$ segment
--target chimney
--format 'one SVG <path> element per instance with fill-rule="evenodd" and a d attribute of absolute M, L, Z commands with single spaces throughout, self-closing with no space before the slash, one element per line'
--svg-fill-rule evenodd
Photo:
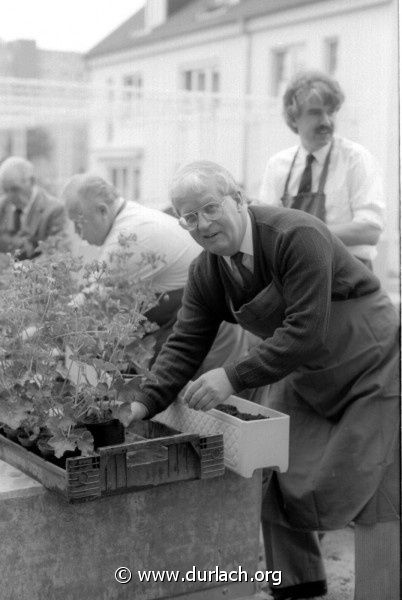
<path fill-rule="evenodd" d="M 14 77 L 29 78 L 39 78 L 39 55 L 35 40 L 23 39 L 19 39 L 7 43 L 8 51 L 10 58 L 10 63 L 9 67 L 11 72 L 10 75 Z"/>
<path fill-rule="evenodd" d="M 149 31 L 157 27 L 165 22 L 167 18 L 168 14 L 168 0 L 147 0 L 145 7 L 145 29 Z"/>

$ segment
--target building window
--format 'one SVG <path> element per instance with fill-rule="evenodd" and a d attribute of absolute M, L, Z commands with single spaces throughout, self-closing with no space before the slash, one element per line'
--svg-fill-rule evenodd
<path fill-rule="evenodd" d="M 213 70 L 212 73 L 212 92 L 215 93 L 219 93 L 220 91 L 220 75 L 218 71 Z"/>
<path fill-rule="evenodd" d="M 182 85 L 183 89 L 188 90 L 192 90 L 192 76 L 193 72 L 191 70 L 187 70 L 183 72 L 182 77 L 183 83 Z"/>
<path fill-rule="evenodd" d="M 141 99 L 143 95 L 143 79 L 141 73 L 126 74 L 122 79 L 122 119 L 125 120 L 132 118 L 134 111 L 133 103 L 137 100 Z"/>
<path fill-rule="evenodd" d="M 109 143 L 113 142 L 114 134 L 114 129 L 113 122 L 112 120 L 108 120 L 106 123 L 106 139 L 107 143 Z"/>
<path fill-rule="evenodd" d="M 187 91 L 217 93 L 220 91 L 220 74 L 216 67 L 198 67 L 200 68 L 185 69 L 181 71 L 181 88 Z"/>
<path fill-rule="evenodd" d="M 276 96 L 282 95 L 290 79 L 299 71 L 305 67 L 305 44 L 295 44 L 290 46 L 278 48 L 272 51 L 272 66 L 271 89 L 271 95 Z"/>
<path fill-rule="evenodd" d="M 143 79 L 141 73 L 133 73 L 135 74 L 125 75 L 123 78 L 122 82 L 124 90 L 123 91 L 123 100 L 130 101 L 134 98 L 138 99 L 142 97 L 143 89 Z"/>
<path fill-rule="evenodd" d="M 106 85 L 107 105 L 108 103 L 107 112 L 108 116 L 106 122 L 106 142 L 109 143 L 113 142 L 114 135 L 113 112 L 113 105 L 115 97 L 114 86 L 114 82 L 113 78 L 109 77 L 106 81 Z"/>
<path fill-rule="evenodd" d="M 339 39 L 334 37 L 324 39 L 324 66 L 326 71 L 330 76 L 334 76 L 337 70 L 338 64 L 338 59 Z"/>
<path fill-rule="evenodd" d="M 127 167 L 115 167 L 110 169 L 110 178 L 113 185 L 116 189 L 123 197 L 127 197 L 128 190 L 127 187 Z"/>
<path fill-rule="evenodd" d="M 113 78 L 109 77 L 106 81 L 107 93 L 108 102 L 111 103 L 114 101 L 114 82 Z"/>
<path fill-rule="evenodd" d="M 107 167 L 109 180 L 124 199 L 131 200 L 140 201 L 141 197 L 141 178 L 142 174 L 141 165 L 133 163 L 131 160 L 113 160 L 112 158 Z"/>
<path fill-rule="evenodd" d="M 133 176 L 133 186 L 132 196 L 135 201 L 139 201 L 141 197 L 141 171 L 140 167 L 135 167 L 132 174 Z"/>

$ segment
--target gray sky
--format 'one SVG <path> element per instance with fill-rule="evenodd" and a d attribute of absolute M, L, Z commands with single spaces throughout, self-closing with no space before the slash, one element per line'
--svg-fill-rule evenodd
<path fill-rule="evenodd" d="M 88 50 L 144 5 L 145 0 L 0 0 L 0 39 L 7 41 L 18 39 L 35 39 L 39 47 L 44 49 L 65 50 L 84 52 Z"/>

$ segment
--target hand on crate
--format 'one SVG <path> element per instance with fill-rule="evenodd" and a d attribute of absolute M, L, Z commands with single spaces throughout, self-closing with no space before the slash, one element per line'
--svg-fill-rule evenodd
<path fill-rule="evenodd" d="M 135 402 L 131 402 L 130 409 L 126 411 L 119 411 L 119 419 L 125 427 L 129 426 L 131 422 L 141 420 L 145 418 L 148 414 L 148 410 L 145 405 L 139 402 L 133 401 Z"/>
<path fill-rule="evenodd" d="M 198 410 L 208 410 L 225 401 L 234 391 L 223 367 L 206 372 L 193 382 L 189 384 L 183 396 L 183 400 L 188 403 L 189 407 Z"/>

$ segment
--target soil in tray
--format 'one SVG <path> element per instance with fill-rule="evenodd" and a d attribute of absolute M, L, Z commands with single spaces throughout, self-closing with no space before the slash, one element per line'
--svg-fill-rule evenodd
<path fill-rule="evenodd" d="M 215 408 L 220 411 L 229 415 L 234 416 L 239 419 L 245 421 L 252 421 L 264 419 L 268 419 L 269 417 L 265 415 L 259 414 L 254 414 L 246 413 L 239 411 L 234 405 L 219 404 Z"/>

